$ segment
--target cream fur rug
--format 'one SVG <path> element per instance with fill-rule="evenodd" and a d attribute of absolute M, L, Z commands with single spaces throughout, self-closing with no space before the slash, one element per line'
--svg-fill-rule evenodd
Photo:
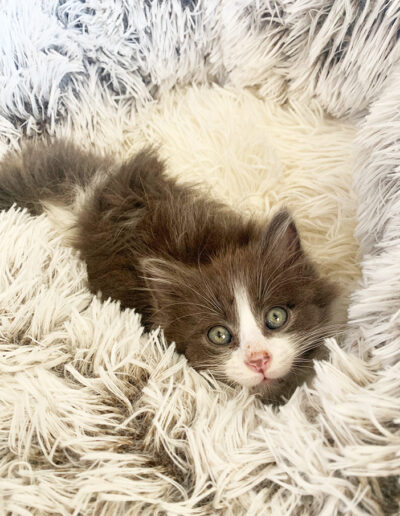
<path fill-rule="evenodd" d="M 5 359 L 1 364 L 2 446 L 6 451 L 1 462 L 3 505 L 12 513 L 108 514 L 213 514 L 284 514 L 310 511 L 331 514 L 334 507 L 361 512 L 361 507 L 373 513 L 380 495 L 377 485 L 362 480 L 363 463 L 374 458 L 375 467 L 394 468 L 387 460 L 391 448 L 363 447 L 362 442 L 382 418 L 386 418 L 400 405 L 386 392 L 384 412 L 376 411 L 370 389 L 380 377 L 364 361 L 341 350 L 333 339 L 329 344 L 332 354 L 330 362 L 319 363 L 312 388 L 301 387 L 287 405 L 277 411 L 253 399 L 245 389 L 232 390 L 195 371 L 170 347 L 166 349 L 161 335 L 143 336 L 139 318 L 132 310 L 121 314 L 116 303 L 102 304 L 86 290 L 85 267 L 63 243 L 45 216 L 35 219 L 17 210 L 1 214 L 1 336 Z M 245 92 L 228 91 L 213 87 L 178 91 L 143 112 L 136 126 L 126 134 L 119 155 L 147 143 L 158 144 L 169 165 L 169 171 L 184 181 L 201 182 L 209 192 L 239 210 L 265 217 L 281 203 L 292 207 L 306 244 L 326 273 L 346 286 L 358 276 L 353 236 L 356 206 L 350 184 L 355 131 L 351 125 L 325 120 L 320 109 L 312 109 L 295 103 L 283 108 Z M 104 141 L 98 146 L 108 148 Z"/>
<path fill-rule="evenodd" d="M 159 333 L 143 335 L 139 316 L 132 311 L 120 312 L 116 303 L 101 303 L 87 291 L 85 268 L 45 215 L 35 219 L 15 208 L 0 216 L 0 515 L 41 515 L 258 515 L 398 515 L 400 497 L 400 179 L 399 0 L 356 1 L 284 0 L 174 0 L 133 2 L 93 0 L 3 0 L 0 12 L 0 149 L 18 148 L 22 139 L 58 135 L 75 139 L 82 145 L 125 156 L 147 143 L 156 144 L 168 163 L 168 172 L 181 180 L 200 183 L 205 190 L 243 213 L 265 217 L 284 203 L 292 209 L 307 248 L 325 272 L 351 294 L 348 330 L 342 341 L 329 340 L 330 360 L 316 364 L 316 377 L 310 387 L 302 386 L 280 410 L 258 402 L 243 389 L 234 390 L 192 370 Z M 352 236 L 355 226 L 360 251 Z"/>

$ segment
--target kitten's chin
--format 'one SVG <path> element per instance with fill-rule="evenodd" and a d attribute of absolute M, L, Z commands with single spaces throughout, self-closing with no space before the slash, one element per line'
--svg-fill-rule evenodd
<path fill-rule="evenodd" d="M 265 403 L 271 403 L 275 405 L 280 405 L 285 403 L 290 398 L 293 393 L 295 389 L 291 384 L 286 384 L 284 380 L 280 379 L 267 384 L 260 384 L 250 389 L 250 392 L 255 395 L 261 400 Z"/>
<path fill-rule="evenodd" d="M 313 369 L 308 369 L 302 372 L 290 370 L 285 376 L 268 380 L 252 387 L 250 390 L 253 394 L 257 395 L 263 402 L 279 405 L 284 404 L 292 395 L 296 389 L 298 387 L 305 383 L 309 383 L 313 378 L 315 373 Z"/>

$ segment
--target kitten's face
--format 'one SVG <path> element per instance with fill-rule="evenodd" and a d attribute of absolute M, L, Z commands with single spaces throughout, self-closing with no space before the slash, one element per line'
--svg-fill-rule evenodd
<path fill-rule="evenodd" d="M 191 365 L 198 369 L 208 369 L 219 379 L 240 384 L 261 392 L 268 398 L 274 399 L 281 394 L 288 394 L 312 372 L 312 360 L 321 353 L 323 338 L 333 334 L 333 328 L 330 311 L 335 295 L 332 285 L 320 278 L 312 264 L 303 252 L 295 226 L 287 212 L 280 212 L 258 238 L 243 247 L 229 250 L 213 259 L 209 264 L 193 267 L 156 260 L 148 260 L 145 266 L 146 274 L 154 292 L 156 309 L 154 317 L 156 323 L 162 326 L 168 339 L 176 342 L 178 350 L 184 353 Z"/>

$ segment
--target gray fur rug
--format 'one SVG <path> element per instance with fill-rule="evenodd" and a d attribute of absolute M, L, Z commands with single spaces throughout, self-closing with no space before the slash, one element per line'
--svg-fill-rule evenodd
<path fill-rule="evenodd" d="M 313 0 L 145 0 L 136 2 L 123 0 L 2 0 L 0 14 L 0 149 L 18 148 L 23 138 L 67 136 L 100 151 L 113 149 L 119 156 L 147 141 L 160 142 L 172 163 L 191 163 L 201 171 L 202 163 L 216 163 L 227 144 L 223 139 L 231 116 L 237 118 L 230 135 L 239 147 L 242 140 L 258 161 L 236 164 L 231 156 L 224 158 L 233 175 L 217 183 L 242 193 L 241 169 L 249 176 L 265 160 L 274 168 L 281 158 L 283 179 L 299 163 L 299 173 L 291 172 L 291 187 L 305 234 L 310 220 L 319 219 L 303 192 L 319 189 L 314 208 L 331 210 L 321 216 L 329 253 L 315 251 L 326 271 L 348 284 L 358 275 L 351 232 L 356 210 L 361 275 L 350 299 L 348 332 L 340 342 L 329 339 L 330 359 L 316 363 L 316 376 L 311 386 L 300 388 L 280 410 L 258 402 L 244 389 L 232 389 L 192 370 L 159 333 L 144 335 L 135 311 L 120 312 L 117 303 L 101 303 L 87 291 L 85 268 L 44 215 L 36 219 L 14 208 L 0 216 L 0 513 L 15 515 L 223 514 L 228 515 L 362 515 L 399 514 L 400 493 L 400 39 L 400 1 Z M 266 215 L 274 201 L 257 189 L 256 203 Z M 273 119 L 283 136 L 265 153 L 274 138 Z M 267 142 L 251 130 L 262 125 L 268 133 Z M 204 126 L 214 136 L 200 149 Z M 178 110 L 182 88 L 186 101 L 184 113 Z M 314 176 L 307 175 L 307 160 L 316 167 Z M 220 109 L 224 126 L 211 116 Z M 203 177 L 216 176 L 210 167 Z M 183 119 L 188 131 L 178 131 Z M 244 120 L 251 107 L 253 119 Z M 184 164 L 177 173 L 185 177 Z"/>

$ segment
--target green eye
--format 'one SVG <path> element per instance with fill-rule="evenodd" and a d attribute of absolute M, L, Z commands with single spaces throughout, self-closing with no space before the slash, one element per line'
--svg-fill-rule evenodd
<path fill-rule="evenodd" d="M 221 326 L 214 326 L 209 330 L 207 335 L 209 339 L 213 344 L 220 345 L 225 345 L 230 343 L 232 339 L 232 335 L 231 334 L 225 327 Z"/>
<path fill-rule="evenodd" d="M 288 313 L 284 308 L 276 306 L 270 309 L 267 314 L 266 319 L 266 325 L 269 329 L 273 330 L 282 327 L 286 322 L 288 317 Z"/>

